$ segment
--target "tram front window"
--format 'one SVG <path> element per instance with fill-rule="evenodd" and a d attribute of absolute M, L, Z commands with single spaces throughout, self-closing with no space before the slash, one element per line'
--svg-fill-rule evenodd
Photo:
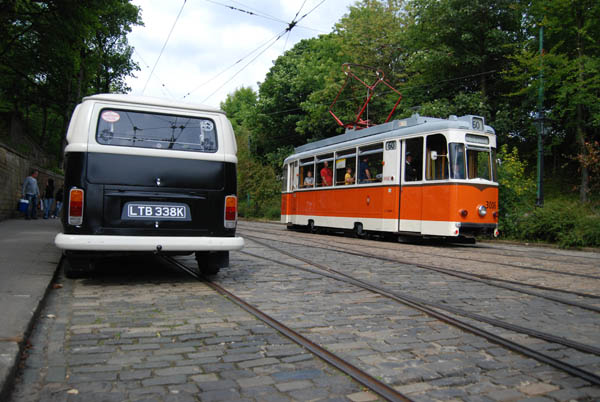
<path fill-rule="evenodd" d="M 464 144 L 458 143 L 449 143 L 450 163 L 451 178 L 455 179 L 465 179 L 465 163 Z"/>
<path fill-rule="evenodd" d="M 492 173 L 490 151 L 489 149 L 472 148 L 468 148 L 467 151 L 468 177 L 470 179 L 478 179 L 476 178 L 492 181 Z"/>

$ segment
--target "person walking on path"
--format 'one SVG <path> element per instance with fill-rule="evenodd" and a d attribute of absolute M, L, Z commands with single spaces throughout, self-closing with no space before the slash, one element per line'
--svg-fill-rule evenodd
<path fill-rule="evenodd" d="M 56 200 L 56 204 L 54 212 L 52 218 L 56 218 L 60 216 L 60 212 L 62 207 L 63 201 L 63 188 L 62 186 L 57 190 L 55 198 Z"/>
<path fill-rule="evenodd" d="M 39 171 L 34 169 L 31 173 L 25 180 L 23 184 L 22 191 L 23 198 L 27 199 L 29 203 L 25 219 L 37 219 L 37 206 L 38 198 L 40 194 L 39 188 L 37 182 L 37 178 L 39 174 Z"/>
<path fill-rule="evenodd" d="M 52 178 L 48 178 L 43 197 L 43 208 L 44 206 L 43 217 L 44 219 L 48 219 L 51 214 L 50 212 L 54 202 L 54 181 Z"/>

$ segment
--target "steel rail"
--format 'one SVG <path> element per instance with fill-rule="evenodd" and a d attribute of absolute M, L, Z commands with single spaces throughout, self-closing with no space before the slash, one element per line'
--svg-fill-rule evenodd
<path fill-rule="evenodd" d="M 500 262 L 494 262 L 485 260 L 475 259 L 469 259 L 470 261 L 486 263 L 491 263 L 499 265 L 507 266 L 523 270 L 530 270 L 537 271 L 546 272 L 558 275 L 563 275 L 580 277 L 584 278 L 600 280 L 600 276 L 593 275 L 587 274 L 576 273 L 561 271 L 555 271 L 548 269 L 529 266 L 523 266 L 515 264 L 506 263 Z M 422 253 L 428 255 L 460 260 L 464 258 L 461 257 L 454 256 L 448 255 L 442 255 L 435 253 L 428 252 L 430 253 Z M 504 256 L 506 255 L 495 253 L 489 253 L 490 255 L 497 256 Z M 377 247 L 377 248 L 385 250 L 394 251 L 390 249 L 383 247 Z M 586 265 L 584 264 L 577 264 L 580 265 Z"/>
<path fill-rule="evenodd" d="M 600 385 L 600 376 L 563 362 L 524 346 L 445 314 L 439 312 L 430 307 L 416 298 L 391 292 L 376 285 L 365 281 L 354 278 L 348 275 L 304 258 L 278 249 L 274 247 L 259 241 L 253 240 L 257 243 L 281 253 L 316 267 L 319 268 L 320 271 L 304 267 L 298 266 L 244 251 L 242 253 L 308 272 L 314 273 L 357 286 L 397 301 L 414 308 L 442 321 L 476 335 L 483 337 L 491 342 L 495 343 L 544 363 L 577 377 L 585 380 L 595 385 Z"/>
<path fill-rule="evenodd" d="M 429 301 L 419 298 L 407 295 L 400 295 L 404 297 L 412 298 L 416 302 L 422 303 L 441 310 L 491 324 L 492 325 L 513 331 L 518 332 L 547 341 L 559 344 L 588 353 L 600 355 L 600 348 L 564 338 L 556 336 L 532 329 L 509 323 L 470 312 L 444 304 Z M 300 256 L 282 250 L 276 249 L 277 251 L 298 259 L 303 260 Z M 328 270 L 350 278 L 356 279 L 347 274 L 327 267 Z M 255 236 L 245 236 L 264 246 L 268 246 L 264 243 L 256 240 Z M 357 279 L 356 280 L 367 283 L 371 286 L 378 286 L 378 285 Z M 393 294 L 399 294 L 385 289 L 384 289 Z M 360 253 L 355 255 L 363 256 Z M 321 264 L 312 264 L 316 266 Z"/>
<path fill-rule="evenodd" d="M 412 400 L 384 383 L 371 376 L 367 373 L 323 348 L 297 332 L 281 323 L 227 290 L 221 286 L 211 281 L 194 270 L 170 256 L 162 254 L 158 254 L 164 260 L 180 270 L 205 283 L 214 290 L 220 294 L 226 297 L 243 309 L 303 347 L 315 355 L 338 369 L 375 393 L 384 398 L 390 401 L 412 401 Z"/>
<path fill-rule="evenodd" d="M 497 245 L 485 246 L 480 243 L 480 246 L 475 246 L 468 244 L 455 243 L 454 246 L 469 248 L 477 248 L 478 250 L 485 249 L 485 251 L 505 250 L 514 254 L 511 254 L 490 252 L 485 254 L 496 256 L 506 256 L 517 257 L 517 254 L 542 254 L 536 251 L 513 249 L 508 248 Z M 575 258 L 597 261 L 599 257 L 584 255 L 580 255 Z M 549 247 L 552 257 L 563 257 L 567 258 L 572 256 L 555 253 L 553 248 Z M 258 223 L 278 227 L 286 225 L 281 223 L 265 222 L 260 222 Z M 571 264 L 589 266 L 588 263 L 577 261 L 571 261 Z M 547 261 L 558 262 L 565 262 L 560 258 L 547 258 Z M 240 220 L 238 222 L 243 224 L 251 221 Z M 525 247 L 524 245 L 520 245 L 521 247 Z M 483 244 L 487 244 L 484 241 Z M 537 247 L 538 249 L 543 247 Z"/>
<path fill-rule="evenodd" d="M 597 312 L 600 312 L 600 307 L 598 307 L 558 297 L 534 292 L 519 288 L 494 283 L 489 281 L 500 282 L 529 287 L 537 289 L 596 299 L 600 299 L 600 295 L 595 295 L 587 293 L 577 292 L 543 286 L 544 285 L 529 284 L 485 275 L 459 271 L 430 265 L 416 263 L 412 261 L 396 259 L 378 256 L 370 253 L 359 253 L 351 249 L 338 246 L 323 247 L 319 246 L 314 246 L 320 249 L 338 251 L 357 256 L 374 258 L 383 261 L 412 265 L 420 268 L 427 269 L 468 280 L 485 283 L 486 284 L 538 297 L 547 299 L 561 303 Z M 306 239 L 308 241 L 314 242 L 314 240 Z M 295 244 L 291 242 L 284 242 L 290 244 Z M 390 249 L 385 249 L 389 251 L 395 251 Z M 338 248 L 336 250 L 330 247 Z"/>

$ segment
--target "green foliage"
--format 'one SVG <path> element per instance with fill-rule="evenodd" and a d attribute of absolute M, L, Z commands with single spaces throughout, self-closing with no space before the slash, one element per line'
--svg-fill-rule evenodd
<path fill-rule="evenodd" d="M 532 210 L 529 214 L 525 215 L 519 225 L 520 233 L 518 237 L 524 240 L 533 241 L 537 240 L 546 242 L 557 243 L 562 247 L 600 247 L 600 215 L 589 207 L 577 201 L 558 199 L 547 201 L 543 207 Z"/>
<path fill-rule="evenodd" d="M 535 196 L 535 184 L 533 180 L 526 175 L 526 163 L 519 159 L 518 151 L 515 147 L 510 152 L 505 144 L 500 149 L 498 157 L 501 161 L 498 167 L 499 197 L 499 229 L 502 235 L 506 237 L 513 237 L 519 234 L 519 222 L 524 211 L 528 209 L 533 203 Z"/>
<path fill-rule="evenodd" d="M 248 147 L 249 133 L 247 129 L 240 127 L 236 128 L 236 135 L 238 150 L 238 161 L 237 174 L 239 214 L 243 217 L 265 217 L 273 215 L 273 206 L 277 205 L 276 213 L 279 213 L 280 187 L 281 180 L 277 177 L 274 169 L 269 165 L 263 164 L 256 160 L 250 152 Z"/>
<path fill-rule="evenodd" d="M 45 148 L 60 156 L 67 124 L 74 106 L 84 96 L 99 92 L 123 92 L 127 90 L 124 79 L 139 67 L 130 59 L 133 49 L 128 45 L 126 35 L 133 25 L 140 24 L 139 8 L 131 4 L 129 0 L 95 0 L 85 1 L 67 0 L 56 2 L 35 2 L 27 0 L 8 0 L 0 13 L 0 109 L 26 123 L 25 130 Z"/>

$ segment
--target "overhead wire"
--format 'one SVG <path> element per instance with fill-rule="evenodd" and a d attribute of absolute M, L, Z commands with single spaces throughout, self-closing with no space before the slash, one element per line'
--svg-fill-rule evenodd
<path fill-rule="evenodd" d="M 182 5 L 172 26 L 166 39 L 154 65 L 146 82 L 142 91 L 142 95 L 144 93 L 150 80 L 159 61 L 164 51 L 173 31 L 182 13 L 182 12 L 187 0 L 184 0 Z"/>
<path fill-rule="evenodd" d="M 287 31 L 286 29 L 279 34 L 277 36 L 270 44 L 257 55 L 253 58 L 240 69 L 231 77 L 216 89 L 212 93 L 202 100 L 201 104 L 206 101 L 227 84 L 231 81 L 249 65 L 276 43 Z"/>
<path fill-rule="evenodd" d="M 327 0 L 322 0 L 314 7 L 297 20 L 296 19 L 304 5 L 306 1 L 305 0 L 293 20 L 291 21 L 283 32 L 277 35 L 277 37 L 264 49 L 260 53 L 247 63 L 231 77 L 215 90 L 200 102 L 203 103 L 206 101 L 227 84 L 231 81 L 249 65 L 267 50 L 271 47 L 284 35 L 292 30 L 297 24 L 297 23 L 303 19 L 326 1 Z M 210 0 L 211 2 L 214 0 Z"/>
<path fill-rule="evenodd" d="M 213 81 L 221 75 L 243 61 L 245 58 L 249 57 L 260 49 L 265 46 L 280 35 L 282 33 L 279 33 L 261 44 L 250 52 L 245 55 L 229 66 L 222 70 L 212 77 L 204 82 L 195 87 L 194 89 L 189 91 L 186 95 L 183 96 L 184 99 L 205 85 Z"/>
<path fill-rule="evenodd" d="M 306 3 L 307 0 L 304 0 L 302 4 L 292 20 L 292 22 L 295 21 L 299 14 L 302 9 Z M 286 40 L 284 44 L 282 52 L 283 51 L 284 53 L 287 45 L 287 43 L 291 32 L 291 28 L 288 32 L 288 35 L 286 36 Z"/>
<path fill-rule="evenodd" d="M 223 3 L 213 0 L 205 0 L 205 1 L 228 8 L 234 11 L 238 11 L 249 15 L 263 18 L 267 19 L 287 25 L 289 24 L 288 21 L 283 20 L 266 13 L 257 10 L 244 4 L 234 0 L 230 0 L 231 2 L 240 4 L 248 9 L 248 10 L 237 7 Z M 297 27 L 317 32 L 326 33 L 325 31 L 320 30 L 304 26 L 299 26 Z M 255 11 L 249 11 L 253 9 Z"/>
<path fill-rule="evenodd" d="M 170 98 L 173 99 L 175 98 L 171 92 L 168 89 L 161 78 L 156 75 L 155 75 L 161 85 L 161 91 L 164 89 Z M 149 64 L 148 64 L 134 46 L 134 51 L 137 55 L 142 63 L 144 63 L 148 69 L 150 68 Z"/>

